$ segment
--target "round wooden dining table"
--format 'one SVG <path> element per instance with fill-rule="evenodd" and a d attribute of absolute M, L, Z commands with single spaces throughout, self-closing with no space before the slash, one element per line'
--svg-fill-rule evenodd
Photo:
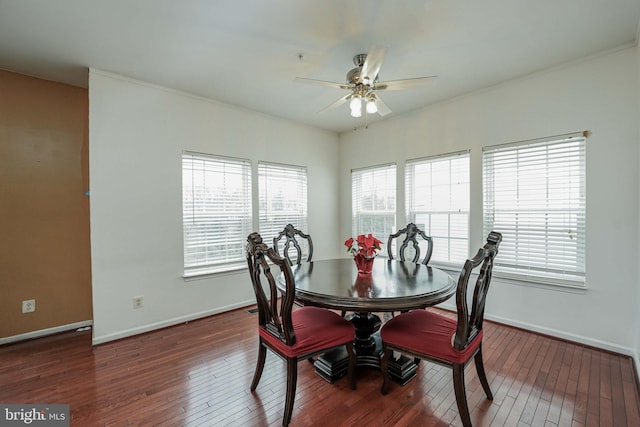
<path fill-rule="evenodd" d="M 455 294 L 457 284 L 451 276 L 444 271 L 437 268 L 421 264 L 379 257 L 375 259 L 371 274 L 359 274 L 352 258 L 345 258 L 315 261 L 292 266 L 296 288 L 296 301 L 303 305 L 313 305 L 350 313 L 346 318 L 355 324 L 356 332 L 354 343 L 358 366 L 380 367 L 381 343 L 378 334 L 382 321 L 376 313 L 387 312 L 398 312 L 424 308 L 435 305 L 446 300 Z M 345 374 L 348 360 L 345 350 L 335 350 L 317 358 L 315 363 L 316 372 L 327 381 L 331 382 Z M 414 362 L 404 357 L 390 359 L 389 370 L 392 380 L 404 385 L 415 376 L 416 366 Z M 284 291 L 285 287 L 282 274 L 278 279 L 278 287 Z"/>

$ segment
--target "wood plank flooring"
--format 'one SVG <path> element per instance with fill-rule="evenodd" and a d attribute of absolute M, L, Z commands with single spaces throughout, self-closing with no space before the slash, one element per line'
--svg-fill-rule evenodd
<path fill-rule="evenodd" d="M 71 426 L 278 426 L 282 423 L 286 372 L 283 361 L 269 352 L 262 379 L 255 394 L 249 391 L 257 353 L 257 315 L 242 309 L 93 347 L 90 331 L 71 332 L 0 347 L 0 403 L 65 403 L 71 405 Z M 485 321 L 484 355 L 486 370 L 494 396 L 493 402 L 486 400 L 472 364 L 466 369 L 467 391 L 473 426 L 545 426 L 640 426 L 639 395 L 630 358 Z M 419 366 L 417 378 L 403 388 L 392 382 L 388 396 L 380 395 L 381 378 L 378 370 L 360 367 L 357 372 L 357 391 L 350 390 L 344 378 L 331 385 L 314 374 L 312 364 L 302 361 L 299 365 L 298 385 L 291 426 L 461 426 L 454 397 L 451 370 L 423 361 Z"/>

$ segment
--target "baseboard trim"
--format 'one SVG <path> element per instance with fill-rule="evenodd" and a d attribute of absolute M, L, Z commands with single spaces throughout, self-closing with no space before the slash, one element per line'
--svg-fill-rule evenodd
<path fill-rule="evenodd" d="M 544 327 L 534 324 L 515 320 L 499 316 L 492 315 L 485 312 L 484 318 L 487 320 L 513 327 L 563 340 L 570 342 L 608 351 L 614 353 L 625 355 L 635 359 L 637 356 L 634 349 L 609 342 L 595 339 L 580 335 L 574 334 L 551 328 Z M 454 313 L 456 310 L 455 305 L 442 304 L 437 307 Z"/>
<path fill-rule="evenodd" d="M 210 310 L 203 311 L 173 318 L 121 331 L 115 333 L 98 336 L 95 335 L 95 327 L 94 334 L 92 341 L 92 345 L 97 345 L 124 338 L 160 329 L 195 320 L 217 314 L 256 304 L 253 298 L 252 300 L 245 301 Z"/>
<path fill-rule="evenodd" d="M 83 321 L 40 330 L 34 331 L 29 332 L 8 337 L 0 338 L 0 345 L 38 338 L 59 333 L 68 331 L 88 326 L 92 326 L 93 322 L 91 320 Z"/>
<path fill-rule="evenodd" d="M 511 326 L 529 331 L 575 343 L 624 355 L 634 358 L 636 352 L 631 348 L 622 346 L 609 342 L 569 333 L 555 329 L 542 327 L 531 323 L 515 321 L 511 319 L 490 315 L 485 313 L 485 319 L 506 325 Z"/>

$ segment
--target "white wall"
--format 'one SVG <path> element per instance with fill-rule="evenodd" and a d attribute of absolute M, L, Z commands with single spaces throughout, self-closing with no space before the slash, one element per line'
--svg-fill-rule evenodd
<path fill-rule="evenodd" d="M 94 344 L 246 305 L 255 302 L 247 271 L 187 282 L 182 279 L 183 268 L 181 185 L 181 153 L 187 150 L 251 159 L 255 167 L 260 160 L 308 166 L 309 232 L 314 238 L 314 258 L 334 258 L 339 252 L 337 192 L 338 188 L 337 135 L 179 92 L 124 78 L 96 70 L 90 70 L 89 88 L 90 110 L 90 151 L 91 231 Z M 132 297 L 144 295 L 144 308 L 133 310 Z M 257 217 L 253 223 L 257 230 Z"/>
<path fill-rule="evenodd" d="M 386 120 L 357 131 L 341 134 L 340 157 L 341 192 L 340 199 L 342 235 L 350 235 L 350 168 L 393 162 L 398 164 L 399 191 L 402 187 L 405 160 L 467 149 L 471 149 L 471 247 L 472 253 L 485 242 L 482 232 L 482 210 L 481 149 L 486 146 L 586 130 L 593 131 L 587 142 L 587 291 L 569 291 L 510 283 L 494 278 L 486 309 L 487 318 L 632 355 L 638 346 L 637 328 L 631 327 L 638 316 L 638 202 L 639 198 L 638 101 L 638 54 L 635 47 L 629 47 L 535 74 L 408 114 Z M 398 192 L 398 206 L 404 206 L 402 191 Z M 405 217 L 397 217 L 398 225 L 406 225 Z"/>

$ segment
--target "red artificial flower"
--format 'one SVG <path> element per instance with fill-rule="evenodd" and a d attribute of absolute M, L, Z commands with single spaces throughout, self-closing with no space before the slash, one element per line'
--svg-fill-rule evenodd
<path fill-rule="evenodd" d="M 355 240 L 352 237 L 346 240 L 344 244 L 347 248 L 347 251 L 353 254 L 361 254 L 368 257 L 372 257 L 376 255 L 377 251 L 380 250 L 382 242 L 370 233 L 367 235 L 362 234 L 357 236 Z"/>
<path fill-rule="evenodd" d="M 351 236 L 350 238 L 346 240 L 344 244 L 346 244 L 344 245 L 348 247 L 346 248 L 351 248 L 352 244 L 353 245 L 354 240 Z"/>

